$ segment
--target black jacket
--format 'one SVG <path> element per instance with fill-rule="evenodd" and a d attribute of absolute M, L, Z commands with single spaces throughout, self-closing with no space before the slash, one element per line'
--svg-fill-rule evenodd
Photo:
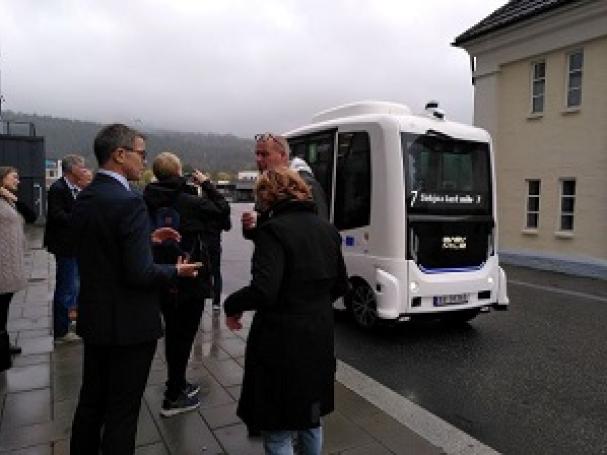
<path fill-rule="evenodd" d="M 77 332 L 87 343 L 106 346 L 127 345 L 152 341 L 162 336 L 160 317 L 158 289 L 174 284 L 177 268 L 169 265 L 158 265 L 153 262 L 151 247 L 149 217 L 145 204 L 140 195 L 128 190 L 112 177 L 102 174 L 97 174 L 91 184 L 80 193 L 72 210 L 72 223 L 75 241 L 75 251 L 80 277 L 80 287 Z"/>
<path fill-rule="evenodd" d="M 299 170 L 298 173 L 306 183 L 310 186 L 312 194 L 313 199 L 316 204 L 316 210 L 319 216 L 328 221 L 329 219 L 329 212 L 327 202 L 327 198 L 324 191 L 319 182 L 315 178 L 312 173 L 304 170 Z"/>
<path fill-rule="evenodd" d="M 210 221 L 215 220 L 220 224 L 225 224 L 225 218 L 230 216 L 230 206 L 223 196 L 218 192 L 210 181 L 205 181 L 201 186 L 203 193 L 203 197 L 197 196 L 192 188 L 186 184 L 186 179 L 182 177 L 177 177 L 158 182 L 154 182 L 147 185 L 144 191 L 144 198 L 152 214 L 158 207 L 170 206 L 174 205 L 181 217 L 180 231 L 184 233 L 191 232 L 198 232 L 205 233 L 213 231 Z"/>
<path fill-rule="evenodd" d="M 30 224 L 35 222 L 37 218 L 37 213 L 26 204 L 19 200 L 15 204 L 16 210 L 23 216 L 25 223 Z"/>
<path fill-rule="evenodd" d="M 53 183 L 49 189 L 48 194 L 48 210 L 44 238 L 44 244 L 49 252 L 59 256 L 64 256 L 69 257 L 74 255 L 70 219 L 75 200 L 69 187 L 62 177 Z"/>
<path fill-rule="evenodd" d="M 252 281 L 248 286 L 230 295 L 225 302 L 225 311 L 228 316 L 249 310 L 256 310 L 247 342 L 244 378 L 238 414 L 248 426 L 265 430 L 288 430 L 305 429 L 318 426 L 320 417 L 334 410 L 333 395 L 335 367 L 332 302 L 347 291 L 347 276 L 341 250 L 341 238 L 333 226 L 315 214 L 311 202 L 284 201 L 275 205 L 268 213 L 268 220 L 257 228 L 252 266 Z"/>
<path fill-rule="evenodd" d="M 222 195 L 211 182 L 207 181 L 202 185 L 202 196 L 209 200 L 221 205 L 223 209 L 221 216 L 211 216 L 208 220 L 207 226 L 205 232 L 205 240 L 209 243 L 209 247 L 219 247 L 221 240 L 221 235 L 222 231 L 228 231 L 232 228 L 230 213 L 230 208 L 229 204 Z"/>
<path fill-rule="evenodd" d="M 195 194 L 195 189 L 186 184 L 186 179 L 178 177 L 148 184 L 144 191 L 144 196 L 150 215 L 154 218 L 156 211 L 162 207 L 173 207 L 178 213 L 180 217 L 180 225 L 178 229 L 182 235 L 181 248 L 184 252 L 194 251 L 194 242 L 202 241 L 208 247 L 209 238 L 215 233 L 216 225 L 221 225 L 230 215 L 230 206 L 224 198 L 209 181 L 205 181 L 201 186 L 204 192 L 202 197 Z M 210 296 L 210 258 L 206 254 L 204 258 L 193 258 L 197 260 L 204 260 L 203 268 L 196 279 L 184 278 L 179 280 L 179 289 L 181 293 L 181 300 L 200 300 Z M 164 262 L 158 255 L 159 248 L 155 248 L 157 262 Z"/>

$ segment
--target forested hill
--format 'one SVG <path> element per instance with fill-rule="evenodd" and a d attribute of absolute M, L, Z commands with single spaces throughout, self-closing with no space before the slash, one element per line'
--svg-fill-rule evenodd
<path fill-rule="evenodd" d="M 158 153 L 168 150 L 172 151 L 178 155 L 186 165 L 212 172 L 224 171 L 231 172 L 248 169 L 254 169 L 255 165 L 253 150 L 254 144 L 252 140 L 240 138 L 232 135 L 223 135 L 207 133 L 185 133 L 166 131 L 143 131 L 147 137 L 146 149 L 148 153 L 148 166 Z M 83 155 L 92 166 L 96 165 L 92 149 L 92 144 L 95 136 L 102 126 L 101 124 L 46 116 L 32 115 L 5 111 L 2 115 L 2 120 L 31 122 L 35 124 L 37 135 L 45 137 L 46 156 L 50 159 L 58 159 L 69 153 L 78 153 Z"/>

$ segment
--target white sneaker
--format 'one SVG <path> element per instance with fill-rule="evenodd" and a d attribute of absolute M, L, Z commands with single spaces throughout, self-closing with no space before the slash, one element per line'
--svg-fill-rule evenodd
<path fill-rule="evenodd" d="M 59 337 L 54 340 L 55 344 L 62 344 L 76 342 L 81 341 L 81 337 L 79 337 L 76 333 L 72 332 L 68 332 L 63 337 Z"/>

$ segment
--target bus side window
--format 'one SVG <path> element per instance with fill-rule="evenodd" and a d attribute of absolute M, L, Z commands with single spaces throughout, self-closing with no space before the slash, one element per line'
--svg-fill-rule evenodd
<path fill-rule="evenodd" d="M 364 132 L 356 132 L 354 133 L 340 133 L 338 137 L 338 155 L 336 179 L 336 187 L 334 215 L 334 223 L 339 230 L 352 229 L 369 225 L 370 219 L 371 176 L 370 161 L 370 145 L 368 133 Z"/>
<path fill-rule="evenodd" d="M 305 160 L 306 158 L 306 144 L 302 142 L 300 142 L 295 144 L 291 143 L 290 142 L 291 156 L 292 157 L 298 157 Z"/>
<path fill-rule="evenodd" d="M 303 159 L 310 167 L 316 179 L 323 189 L 327 198 L 327 205 L 330 205 L 332 194 L 333 155 L 334 133 L 322 133 L 312 136 L 307 136 L 303 138 L 296 138 L 289 141 L 289 145 L 291 149 L 291 155 Z"/>

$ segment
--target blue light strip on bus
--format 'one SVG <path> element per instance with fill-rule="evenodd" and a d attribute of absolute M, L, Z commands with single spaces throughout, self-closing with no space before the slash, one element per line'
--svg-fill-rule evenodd
<path fill-rule="evenodd" d="M 418 266 L 422 272 L 429 274 L 447 273 L 452 272 L 465 272 L 478 271 L 484 266 L 484 262 L 482 265 L 476 266 L 457 268 L 434 268 L 428 269 L 418 264 Z"/>

